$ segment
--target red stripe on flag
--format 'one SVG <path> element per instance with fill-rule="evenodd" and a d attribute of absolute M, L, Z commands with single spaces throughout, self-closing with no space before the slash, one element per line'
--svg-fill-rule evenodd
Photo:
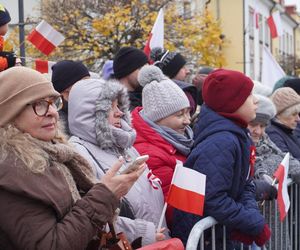
<path fill-rule="evenodd" d="M 35 64 L 37 72 L 38 71 L 42 73 L 48 73 L 48 61 L 40 60 L 41 59 L 36 59 Z"/>
<path fill-rule="evenodd" d="M 150 49 L 150 42 L 152 38 L 152 32 L 151 34 L 150 32 L 149 37 L 144 48 L 144 52 L 147 56 L 150 60 L 151 47 Z"/>
<path fill-rule="evenodd" d="M 278 34 L 274 20 L 272 16 L 270 16 L 267 20 L 267 22 L 269 26 L 271 34 L 272 39 L 273 38 L 275 38 L 279 35 Z"/>
<path fill-rule="evenodd" d="M 195 192 L 180 188 L 172 184 L 170 188 L 169 193 L 167 199 L 167 203 L 176 208 L 184 211 L 187 212 L 199 215 L 203 215 L 204 205 L 205 196 Z"/>
<path fill-rule="evenodd" d="M 38 31 L 34 30 L 28 35 L 27 40 L 28 40 L 38 49 L 43 53 L 46 55 L 48 55 L 57 47 L 49 41 L 41 34 Z"/>
<path fill-rule="evenodd" d="M 275 170 L 274 176 L 278 181 L 278 196 L 277 198 L 280 215 L 280 220 L 283 221 L 286 215 L 285 202 L 284 202 L 282 190 L 283 190 L 283 185 L 285 173 L 285 169 L 284 166 L 280 165 L 279 166 L 276 171 Z"/>

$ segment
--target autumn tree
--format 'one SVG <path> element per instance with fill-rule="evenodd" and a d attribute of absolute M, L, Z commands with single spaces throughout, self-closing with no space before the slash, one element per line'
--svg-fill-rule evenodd
<path fill-rule="evenodd" d="M 99 71 L 104 61 L 112 58 L 121 46 L 134 46 L 142 49 L 146 41 L 154 23 L 158 12 L 161 7 L 164 7 L 165 17 L 165 47 L 172 51 L 177 51 L 183 54 L 194 65 L 204 64 L 212 66 L 223 66 L 225 61 L 223 57 L 222 46 L 224 46 L 224 41 L 221 37 L 221 31 L 220 24 L 207 12 L 203 15 L 194 16 L 190 19 L 185 19 L 178 11 L 178 5 L 175 1 L 167 0 L 154 0 L 148 1 L 134 0 L 130 1 L 102 0 L 41 0 L 41 11 L 42 15 L 41 19 L 45 20 L 64 35 L 67 39 L 46 59 L 54 61 L 65 59 L 81 60 L 93 70 Z M 45 57 L 37 52 L 33 52 L 31 47 L 25 46 L 31 50 L 27 54 L 31 56 Z"/>

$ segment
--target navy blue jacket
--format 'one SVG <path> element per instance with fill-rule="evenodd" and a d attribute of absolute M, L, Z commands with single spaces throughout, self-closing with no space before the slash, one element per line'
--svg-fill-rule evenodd
<path fill-rule="evenodd" d="M 300 139 L 295 135 L 293 130 L 273 119 L 269 127 L 267 127 L 266 132 L 269 136 L 272 141 L 280 148 L 282 152 L 290 152 L 292 156 L 300 161 Z"/>
<path fill-rule="evenodd" d="M 258 235 L 262 230 L 264 226 L 264 218 L 260 213 L 255 198 L 255 187 L 249 175 L 250 169 L 249 165 L 251 140 L 247 129 L 241 128 L 230 120 L 219 115 L 204 105 L 202 105 L 199 119 L 196 125 L 195 136 L 195 144 L 192 151 L 184 165 L 200 172 L 206 175 L 206 187 L 204 211 L 204 217 L 208 216 L 212 216 L 221 224 L 226 225 L 229 230 L 236 229 L 246 234 L 253 235 Z M 186 244 L 188 236 L 194 224 L 202 218 L 202 217 L 181 211 L 175 209 L 173 224 L 172 236 L 178 237 Z M 218 225 L 216 229 L 216 236 L 221 242 L 222 236 L 222 226 Z M 227 244 L 228 249 L 232 249 L 232 244 L 228 239 Z M 219 245 L 216 249 L 221 249 Z"/>

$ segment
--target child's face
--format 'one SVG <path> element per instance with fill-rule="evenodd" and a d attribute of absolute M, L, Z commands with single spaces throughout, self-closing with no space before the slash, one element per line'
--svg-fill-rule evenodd
<path fill-rule="evenodd" d="M 8 29 L 8 22 L 7 24 L 0 26 L 0 35 L 3 36 L 7 33 Z"/>
<path fill-rule="evenodd" d="M 248 123 L 256 118 L 256 111 L 258 107 L 258 101 L 256 97 L 252 94 L 250 94 L 244 103 L 234 114 L 236 114 L 240 117 L 246 122 Z"/>

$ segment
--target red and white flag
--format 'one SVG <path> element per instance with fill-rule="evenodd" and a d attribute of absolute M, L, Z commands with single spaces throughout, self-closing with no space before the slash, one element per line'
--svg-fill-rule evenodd
<path fill-rule="evenodd" d="M 40 50 L 43 54 L 48 55 L 62 42 L 65 38 L 62 34 L 57 31 L 50 25 L 45 21 L 43 20 L 38 25 L 28 36 L 27 39 L 29 41 L 39 50 Z"/>
<path fill-rule="evenodd" d="M 274 11 L 270 17 L 268 17 L 267 22 L 269 26 L 271 34 L 271 37 L 274 38 L 281 36 L 283 33 L 282 23 L 281 20 L 280 13 L 279 11 Z"/>
<path fill-rule="evenodd" d="M 278 181 L 278 196 L 277 198 L 280 216 L 280 220 L 283 221 L 285 217 L 286 216 L 290 206 L 290 201 L 287 188 L 287 179 L 289 168 L 289 153 L 287 153 L 277 169 L 274 174 L 274 176 Z"/>
<path fill-rule="evenodd" d="M 57 62 L 43 60 L 37 59 L 35 61 L 35 69 L 40 72 L 43 73 L 53 74 L 52 73 L 52 68 L 51 70 L 52 66 Z"/>
<path fill-rule="evenodd" d="M 181 163 L 177 163 L 174 173 L 172 181 L 167 198 L 166 202 L 172 206 L 183 211 L 199 215 L 203 215 L 205 195 L 206 179 L 206 175 L 200 173 L 192 169 L 184 167 Z"/>
<path fill-rule="evenodd" d="M 149 58 L 150 54 L 152 48 L 157 47 L 164 48 L 164 13 L 162 7 L 159 11 L 158 15 L 155 22 L 145 46 L 144 51 L 145 53 Z"/>

